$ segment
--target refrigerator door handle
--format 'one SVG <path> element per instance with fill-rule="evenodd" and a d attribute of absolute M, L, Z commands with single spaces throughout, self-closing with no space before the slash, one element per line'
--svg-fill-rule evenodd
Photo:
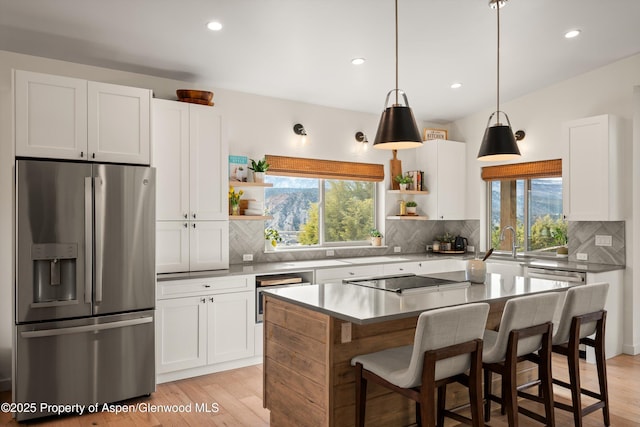
<path fill-rule="evenodd" d="M 129 326 L 133 326 L 150 323 L 154 320 L 152 316 L 138 318 L 99 324 L 87 325 L 56 329 L 49 329 L 33 331 L 25 331 L 20 334 L 22 338 L 36 338 L 57 336 L 89 332 L 95 332 L 99 331 L 119 328 Z"/>
<path fill-rule="evenodd" d="M 102 282 L 104 243 L 104 195 L 103 181 L 101 177 L 94 177 L 95 212 L 95 302 L 97 303 L 102 301 Z"/>
<path fill-rule="evenodd" d="M 85 177 L 84 182 L 84 192 L 85 238 L 85 296 L 84 294 L 85 303 L 91 304 L 91 291 L 93 267 L 93 250 L 92 205 L 92 177 Z"/>

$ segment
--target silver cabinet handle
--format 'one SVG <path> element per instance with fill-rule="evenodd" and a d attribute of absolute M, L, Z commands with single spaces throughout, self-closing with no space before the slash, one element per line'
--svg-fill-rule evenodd
<path fill-rule="evenodd" d="M 93 233 L 92 220 L 93 216 L 92 207 L 92 177 L 85 177 L 84 183 L 85 197 L 84 201 L 85 225 L 85 299 L 85 303 L 91 304 L 91 293 L 93 266 Z"/>
<path fill-rule="evenodd" d="M 51 329 L 31 331 L 24 331 L 20 333 L 23 338 L 34 338 L 56 336 L 87 332 L 96 332 L 102 330 L 114 329 L 128 326 L 132 326 L 150 323 L 153 321 L 152 317 L 144 317 L 140 318 L 119 321 L 99 324 L 79 326 L 57 329 Z"/>

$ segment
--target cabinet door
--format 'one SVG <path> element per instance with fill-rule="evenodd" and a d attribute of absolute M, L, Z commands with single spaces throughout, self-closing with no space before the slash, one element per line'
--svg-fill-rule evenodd
<path fill-rule="evenodd" d="M 154 99 L 152 104 L 153 118 L 152 122 L 153 148 L 153 159 L 152 163 L 156 168 L 157 190 L 157 206 L 156 217 L 158 221 L 167 220 L 186 220 L 189 213 L 189 104 L 173 101 Z"/>
<path fill-rule="evenodd" d="M 229 236 L 228 221 L 194 221 L 189 226 L 190 232 L 189 241 L 190 271 L 197 271 L 215 269 L 224 269 L 229 267 L 229 244 L 228 240 Z"/>
<path fill-rule="evenodd" d="M 466 157 L 466 144 L 460 142 L 444 141 L 437 141 L 438 147 L 437 197 L 438 215 L 438 219 L 451 220 L 460 220 L 465 219 L 466 165 L 465 167 Z"/>
<path fill-rule="evenodd" d="M 611 184 L 619 170 L 610 170 L 609 115 L 602 115 L 568 122 L 563 125 L 563 136 L 565 143 L 566 154 L 563 160 L 563 207 L 565 216 L 568 220 L 575 221 L 613 220 L 623 218 L 614 218 L 608 214 L 616 211 L 613 200 L 610 200 L 610 191 L 615 191 Z"/>
<path fill-rule="evenodd" d="M 94 82 L 88 82 L 88 147 L 90 155 L 90 160 L 150 165 L 150 104 L 151 90 Z"/>
<path fill-rule="evenodd" d="M 78 79 L 16 70 L 14 78 L 15 96 L 15 122 L 16 156 L 22 156 L 79 160 L 87 158 L 87 81 Z"/>
<path fill-rule="evenodd" d="M 176 221 L 160 221 L 156 223 L 156 263 L 157 273 L 180 272 L 189 271 L 189 225 L 186 221 L 182 222 Z"/>
<path fill-rule="evenodd" d="M 190 104 L 190 220 L 228 220 L 228 203 L 227 199 L 228 183 L 228 149 L 223 140 L 221 117 L 217 115 L 212 107 Z"/>
<path fill-rule="evenodd" d="M 206 349 L 207 306 L 205 297 L 188 297 L 163 300 L 157 301 L 156 314 L 156 369 L 158 374 L 179 370 L 203 366 L 207 363 Z"/>
<path fill-rule="evenodd" d="M 208 311 L 208 364 L 217 363 L 254 356 L 254 321 L 255 291 L 243 292 L 210 296 L 207 301 Z"/>
<path fill-rule="evenodd" d="M 616 270 L 614 271 L 599 273 L 587 273 L 587 284 L 601 282 L 605 282 L 609 283 L 609 288 L 604 309 L 607 311 L 607 315 L 605 327 L 605 350 L 606 358 L 611 358 L 623 353 L 624 333 L 624 322 L 625 312 L 631 312 L 631 303 L 625 304 L 624 289 L 623 270 Z M 587 361 L 591 363 L 595 363 L 595 356 L 592 348 L 587 346 Z"/>
<path fill-rule="evenodd" d="M 460 142 L 445 140 L 434 140 L 418 149 L 418 168 L 425 172 L 424 183 L 429 193 L 425 198 L 426 206 L 422 207 L 430 220 L 456 220 L 465 219 L 466 175 L 466 144 Z"/>

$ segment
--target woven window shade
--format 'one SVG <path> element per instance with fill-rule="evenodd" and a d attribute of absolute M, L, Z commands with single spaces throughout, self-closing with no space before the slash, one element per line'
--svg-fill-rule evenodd
<path fill-rule="evenodd" d="M 335 179 L 378 182 L 384 180 L 384 170 L 383 165 L 378 164 L 360 163 L 313 159 L 266 155 L 265 159 L 270 166 L 266 174 L 272 175 L 289 176 L 308 178 Z"/>
<path fill-rule="evenodd" d="M 488 181 L 501 180 L 524 179 L 539 178 L 562 177 L 562 159 L 554 159 L 550 160 L 503 165 L 483 167 L 481 176 L 483 180 Z"/>

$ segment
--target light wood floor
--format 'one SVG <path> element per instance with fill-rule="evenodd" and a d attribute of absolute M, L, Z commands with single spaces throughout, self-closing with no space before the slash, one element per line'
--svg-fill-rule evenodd
<path fill-rule="evenodd" d="M 262 408 L 262 366 L 260 365 L 159 385 L 156 392 L 148 399 L 135 399 L 126 403 L 134 404 L 141 402 L 154 405 L 181 404 L 192 404 L 193 413 L 135 413 L 125 414 L 101 413 L 72 417 L 50 418 L 29 424 L 40 426 L 104 426 L 115 427 L 138 426 L 203 426 L 256 427 L 269 426 L 269 412 Z M 607 364 L 608 371 L 611 420 L 612 427 L 640 427 L 640 356 L 623 355 L 609 360 Z M 595 366 L 584 363 L 580 366 L 583 386 L 595 389 L 597 385 Z M 500 416 L 498 405 L 494 403 L 490 425 L 494 427 L 507 427 L 506 416 Z M 556 426 L 561 427 L 574 425 L 569 412 L 555 410 Z M 598 411 L 584 418 L 584 427 L 603 426 L 602 412 Z M 553 370 L 558 377 L 566 379 L 566 363 L 554 355 Z M 219 413 L 196 413 L 195 403 L 210 405 L 217 402 Z M 8 414 L 0 413 L 0 425 L 18 425 Z M 567 400 L 570 394 L 557 386 L 554 391 L 557 400 Z M 520 426 L 525 427 L 542 425 L 520 415 Z M 0 401 L 5 402 L 10 401 L 10 393 L 0 393 Z M 541 406 L 522 404 L 542 411 Z M 585 397 L 585 402 L 591 401 Z"/>

